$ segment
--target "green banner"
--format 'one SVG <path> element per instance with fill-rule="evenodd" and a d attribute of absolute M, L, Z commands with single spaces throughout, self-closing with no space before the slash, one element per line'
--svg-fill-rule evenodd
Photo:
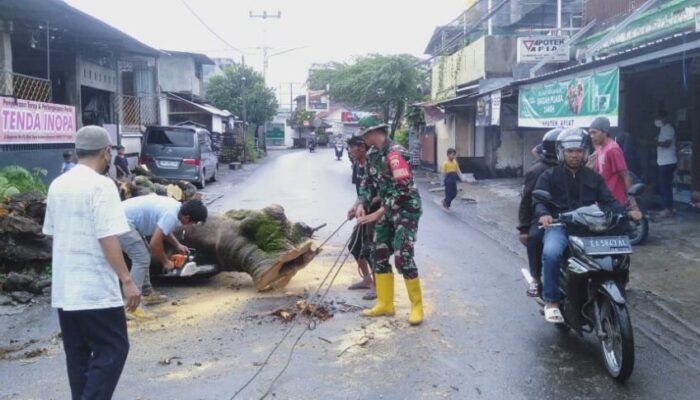
<path fill-rule="evenodd" d="M 553 127 L 587 127 L 597 116 L 604 116 L 609 118 L 612 126 L 617 126 L 618 122 L 619 87 L 619 68 L 591 73 L 563 80 L 521 87 L 519 94 L 519 114 L 518 123 L 520 127 L 548 128 Z"/>
<path fill-rule="evenodd" d="M 268 124 L 266 132 L 266 138 L 271 139 L 284 139 L 285 135 L 284 134 L 284 125 L 282 124 Z"/>

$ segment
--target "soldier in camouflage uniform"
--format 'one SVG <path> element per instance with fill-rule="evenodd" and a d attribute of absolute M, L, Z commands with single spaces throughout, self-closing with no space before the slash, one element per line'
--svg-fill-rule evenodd
<path fill-rule="evenodd" d="M 361 185 L 361 192 L 366 196 L 374 185 L 381 201 L 380 209 L 368 214 L 363 207 L 358 207 L 357 212 L 358 222 L 362 224 L 375 223 L 374 238 L 371 248 L 372 265 L 374 270 L 377 299 L 376 305 L 370 309 L 363 310 L 363 315 L 370 317 L 394 314 L 394 277 L 389 259 L 393 253 L 396 269 L 403 275 L 411 304 L 411 310 L 408 321 L 412 326 L 422 323 L 423 316 L 421 287 L 414 258 L 414 248 L 419 220 L 422 213 L 420 194 L 415 186 L 409 164 L 410 153 L 401 146 L 392 142 L 387 136 L 387 124 L 381 124 L 375 117 L 367 117 L 360 121 L 365 142 L 373 148 L 368 155 L 368 172 Z"/>

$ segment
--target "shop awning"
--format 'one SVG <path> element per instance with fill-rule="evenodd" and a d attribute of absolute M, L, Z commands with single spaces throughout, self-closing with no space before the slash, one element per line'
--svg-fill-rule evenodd
<path fill-rule="evenodd" d="M 219 109 L 209 104 L 203 103 L 199 103 L 193 102 L 177 95 L 171 92 L 167 92 L 167 96 L 178 101 L 181 101 L 210 114 L 225 118 L 233 116 L 229 111 Z"/>

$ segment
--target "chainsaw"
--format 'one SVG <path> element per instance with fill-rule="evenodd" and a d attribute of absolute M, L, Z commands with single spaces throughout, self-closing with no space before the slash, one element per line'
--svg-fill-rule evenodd
<path fill-rule="evenodd" d="M 169 257 L 169 260 L 174 264 L 174 269 L 168 272 L 163 273 L 162 276 L 171 277 L 186 277 L 204 274 L 212 274 L 218 272 L 219 269 L 217 265 L 213 264 L 202 265 L 198 265 L 196 261 L 196 249 L 190 248 L 188 254 L 174 254 Z"/>

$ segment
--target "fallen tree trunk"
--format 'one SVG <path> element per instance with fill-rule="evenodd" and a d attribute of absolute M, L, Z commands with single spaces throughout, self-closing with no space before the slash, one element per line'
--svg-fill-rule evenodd
<path fill-rule="evenodd" d="M 313 229 L 302 223 L 291 223 L 287 218 L 282 207 L 278 205 L 272 205 L 259 210 L 232 210 L 223 215 L 214 215 L 209 217 L 206 223 L 181 227 L 175 233 L 179 240 L 185 245 L 196 249 L 197 253 L 198 263 L 217 263 L 223 270 L 245 272 L 252 277 L 257 289 L 261 291 L 281 288 L 287 285 L 296 273 L 307 265 L 315 256 L 311 240 Z"/>
<path fill-rule="evenodd" d="M 52 245 L 51 238 L 43 234 L 42 229 L 46 206 L 45 197 L 38 193 L 30 192 L 9 196 L 0 204 L 0 272 L 7 271 L 26 271 L 41 272 L 50 264 Z"/>

